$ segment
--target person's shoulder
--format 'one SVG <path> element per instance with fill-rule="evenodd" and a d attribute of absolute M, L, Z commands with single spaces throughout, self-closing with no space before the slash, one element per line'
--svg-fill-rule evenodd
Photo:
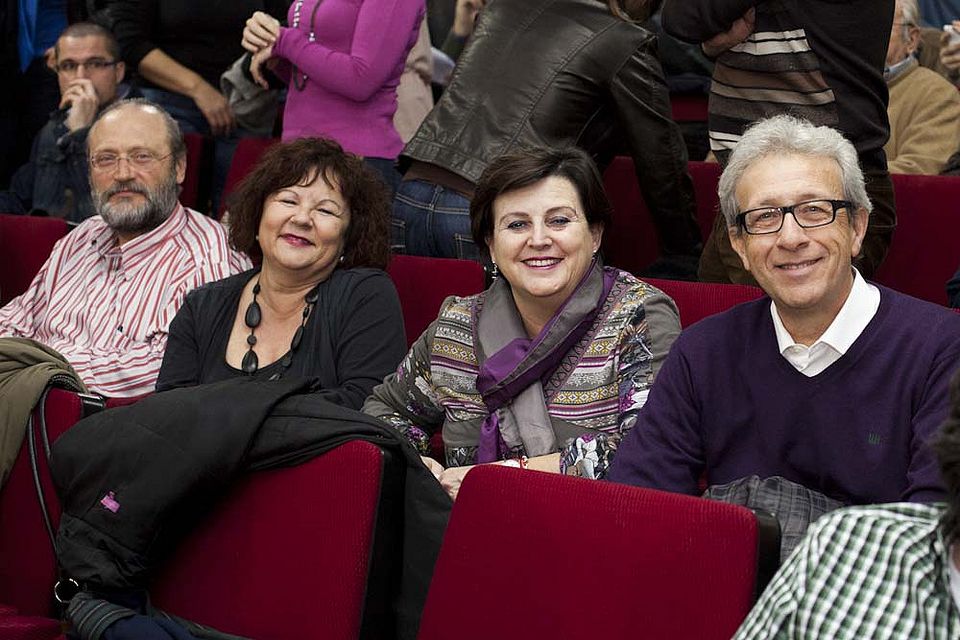
<path fill-rule="evenodd" d="M 769 330 L 773 331 L 770 309 L 771 301 L 767 296 L 762 297 L 737 304 L 723 311 L 709 315 L 685 328 L 683 334 L 688 340 L 709 338 L 714 339 L 719 335 L 734 334 L 745 335 L 749 332 L 764 330 L 769 325 Z"/>
<path fill-rule="evenodd" d="M 186 220 L 187 227 L 194 229 L 199 234 L 201 238 L 218 243 L 225 243 L 227 239 L 227 232 L 225 227 L 218 221 L 202 213 L 183 206 L 183 210 Z"/>
<path fill-rule="evenodd" d="M 905 294 L 873 282 L 880 292 L 881 299 L 879 312 L 886 332 L 899 331 L 920 336 L 929 341 L 936 342 L 930 338 L 939 337 L 941 341 L 960 341 L 960 314 L 943 306 Z"/>
<path fill-rule="evenodd" d="M 188 293 L 186 297 L 187 302 L 195 306 L 209 304 L 219 305 L 228 297 L 235 294 L 238 290 L 243 288 L 257 270 L 252 269 L 247 271 L 220 279 L 202 284 Z"/>
<path fill-rule="evenodd" d="M 903 80 L 913 80 L 912 85 L 922 85 L 923 89 L 926 94 L 935 93 L 943 94 L 948 100 L 953 101 L 960 102 L 960 92 L 946 79 L 938 73 L 928 68 L 921 66 L 916 66 Z"/>
<path fill-rule="evenodd" d="M 83 221 L 58 241 L 57 245 L 63 250 L 77 251 L 86 249 L 111 239 L 113 232 L 106 223 L 98 214 Z"/>
<path fill-rule="evenodd" d="M 945 505 L 939 503 L 933 504 L 909 503 L 889 503 L 884 504 L 847 507 L 826 514 L 811 525 L 807 535 L 810 540 L 831 546 L 841 545 L 860 546 L 870 539 L 887 538 L 892 535 L 906 547 L 911 540 L 922 539 L 935 533 L 945 510 Z"/>

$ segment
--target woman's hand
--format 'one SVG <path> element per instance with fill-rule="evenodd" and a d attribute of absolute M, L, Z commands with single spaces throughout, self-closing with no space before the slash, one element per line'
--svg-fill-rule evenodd
<path fill-rule="evenodd" d="M 444 471 L 444 466 L 432 458 L 424 456 L 420 456 L 423 463 L 439 481 L 441 475 Z"/>
<path fill-rule="evenodd" d="M 443 470 L 438 478 L 442 487 L 451 498 L 455 501 L 464 478 L 467 474 L 476 465 L 453 467 Z"/>
<path fill-rule="evenodd" d="M 960 71 L 960 40 L 951 43 L 951 33 L 945 31 L 941 37 L 941 47 L 939 55 L 940 61 L 942 65 L 952 72 Z M 955 20 L 952 24 L 954 31 L 960 33 L 960 21 Z"/>
<path fill-rule="evenodd" d="M 251 76 L 258 85 L 265 89 L 269 89 L 269 83 L 263 75 L 263 67 L 272 57 L 273 44 L 271 44 L 256 52 L 251 59 L 250 68 Z"/>
<path fill-rule="evenodd" d="M 212 133 L 216 136 L 229 134 L 235 127 L 235 117 L 225 96 L 205 81 L 201 81 L 191 95 L 197 106 L 209 124 Z"/>
<path fill-rule="evenodd" d="M 456 36 L 465 38 L 472 34 L 477 17 L 481 9 L 485 6 L 486 0 L 457 0 L 455 11 L 455 17 L 451 29 Z"/>
<path fill-rule="evenodd" d="M 256 11 L 246 22 L 241 43 L 244 49 L 254 54 L 264 48 L 274 44 L 279 34 L 280 22 L 272 16 L 262 11 Z"/>

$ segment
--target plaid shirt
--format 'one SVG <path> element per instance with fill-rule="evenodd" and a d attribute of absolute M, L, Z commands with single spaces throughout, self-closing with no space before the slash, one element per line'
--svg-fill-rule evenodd
<path fill-rule="evenodd" d="M 960 637 L 960 613 L 951 596 L 948 571 L 949 551 L 939 526 L 943 505 L 899 504 L 847 508 L 825 515 L 812 526 L 807 537 L 777 574 L 737 633 L 734 640 L 771 639 L 871 640 L 916 638 L 954 640 Z"/>

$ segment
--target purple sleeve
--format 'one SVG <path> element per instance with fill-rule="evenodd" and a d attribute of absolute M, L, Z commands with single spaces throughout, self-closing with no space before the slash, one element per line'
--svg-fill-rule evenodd
<path fill-rule="evenodd" d="M 369 100 L 383 85 L 398 66 L 404 62 L 409 47 L 415 38 L 424 10 L 423 0 L 362 0 L 362 5 L 357 16 L 351 50 L 347 53 L 333 50 L 317 42 L 311 43 L 303 30 L 282 27 L 274 47 L 274 54 L 288 60 L 322 88 L 359 102 Z"/>
<path fill-rule="evenodd" d="M 900 500 L 914 502 L 927 502 L 944 501 L 946 497 L 935 454 L 931 445 L 941 426 L 948 416 L 950 380 L 957 370 L 957 364 L 960 360 L 960 335 L 950 348 L 942 350 L 933 364 L 927 379 L 927 384 L 919 404 L 913 414 L 910 460 L 907 472 L 907 487 Z M 932 328 L 931 335 L 935 335 L 938 331 Z"/>
<path fill-rule="evenodd" d="M 633 428 L 623 438 L 606 477 L 609 481 L 688 494 L 697 494 L 698 480 L 704 468 L 701 437 L 699 431 L 699 410 L 688 362 L 683 353 L 681 335 L 663 365 Z"/>
<path fill-rule="evenodd" d="M 678 39 L 696 44 L 703 42 L 729 29 L 735 21 L 744 15 L 750 7 L 762 4 L 763 0 L 665 0 L 662 11 L 662 26 L 665 31 Z"/>

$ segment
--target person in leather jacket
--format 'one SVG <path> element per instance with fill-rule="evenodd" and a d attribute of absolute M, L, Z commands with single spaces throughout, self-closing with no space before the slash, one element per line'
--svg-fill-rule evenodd
<path fill-rule="evenodd" d="M 394 201 L 393 250 L 418 255 L 480 259 L 469 230 L 469 201 L 481 173 L 496 157 L 522 146 L 578 146 L 589 152 L 602 169 L 620 152 L 632 155 L 641 192 L 653 216 L 661 249 L 661 257 L 693 274 L 701 246 L 692 185 L 686 166 L 687 156 L 680 130 L 671 118 L 668 91 L 657 55 L 655 36 L 640 25 L 660 4 L 659 0 L 496 0 L 485 5 L 446 91 L 402 153 L 399 166 L 406 173 Z"/>

